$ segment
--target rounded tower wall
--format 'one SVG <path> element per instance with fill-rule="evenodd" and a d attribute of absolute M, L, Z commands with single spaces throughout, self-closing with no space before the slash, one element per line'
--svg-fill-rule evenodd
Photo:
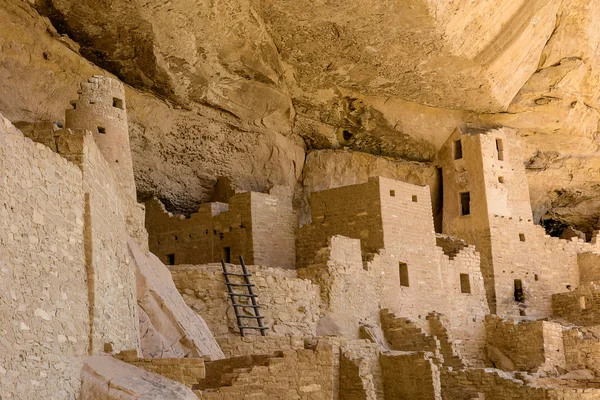
<path fill-rule="evenodd" d="M 73 108 L 66 111 L 65 127 L 72 129 L 83 129 L 91 131 L 95 142 L 106 160 L 111 166 L 121 184 L 124 194 L 135 199 L 136 195 L 127 119 L 124 85 L 117 80 L 102 76 L 93 76 L 85 82 L 81 83 L 78 92 L 79 98 L 70 102 Z"/>

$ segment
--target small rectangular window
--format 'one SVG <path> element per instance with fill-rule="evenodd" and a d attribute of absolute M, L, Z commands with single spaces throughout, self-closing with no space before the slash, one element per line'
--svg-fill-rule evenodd
<path fill-rule="evenodd" d="M 471 293 L 470 282 L 469 275 L 467 274 L 461 273 L 460 276 L 460 281 L 461 293 Z"/>
<path fill-rule="evenodd" d="M 497 156 L 498 160 L 504 160 L 503 149 L 503 144 L 502 139 L 496 139 L 496 144 Z"/>
<path fill-rule="evenodd" d="M 462 143 L 460 139 L 454 142 L 454 158 L 455 160 L 462 159 L 463 157 L 462 147 Z"/>
<path fill-rule="evenodd" d="M 498 182 L 500 183 L 504 183 L 505 181 L 504 182 L 504 177 L 500 176 L 498 178 Z"/>
<path fill-rule="evenodd" d="M 539 281 L 539 275 L 538 274 L 534 274 L 534 279 L 535 281 Z"/>
<path fill-rule="evenodd" d="M 417 195 L 413 195 L 412 198 L 412 202 L 418 202 L 418 198 Z"/>
<path fill-rule="evenodd" d="M 521 242 L 525 242 L 526 241 L 525 234 L 521 233 L 519 233 L 519 238 Z"/>
<path fill-rule="evenodd" d="M 391 197 L 395 197 L 395 190 L 390 190 L 390 192 L 389 192 Z"/>
<path fill-rule="evenodd" d="M 461 215 L 470 215 L 470 192 L 463 192 L 465 193 L 460 193 L 460 197 Z"/>
<path fill-rule="evenodd" d="M 123 100 L 122 100 L 118 98 L 113 98 L 113 107 L 121 109 L 123 109 Z"/>
<path fill-rule="evenodd" d="M 106 129 L 103 127 L 97 127 L 98 133 L 101 134 L 106 134 Z"/>
<path fill-rule="evenodd" d="M 175 254 L 168 254 L 167 257 L 168 261 L 168 265 L 175 265 Z"/>
<path fill-rule="evenodd" d="M 223 261 L 226 263 L 230 263 L 231 261 L 231 251 L 230 247 L 224 247 L 223 250 Z"/>
<path fill-rule="evenodd" d="M 399 265 L 400 285 L 404 287 L 409 287 L 409 282 L 408 267 L 406 263 L 404 263 L 400 262 Z"/>
<path fill-rule="evenodd" d="M 517 302 L 524 302 L 525 298 L 524 299 L 524 294 L 522 282 L 520 279 L 515 279 L 514 282 L 514 300 Z"/>

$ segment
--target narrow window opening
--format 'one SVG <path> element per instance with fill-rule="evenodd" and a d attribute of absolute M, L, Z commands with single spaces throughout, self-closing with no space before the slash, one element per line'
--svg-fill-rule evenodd
<path fill-rule="evenodd" d="M 498 181 L 499 183 L 503 183 L 505 182 L 504 177 L 500 176 L 498 177 Z"/>
<path fill-rule="evenodd" d="M 539 281 L 539 275 L 538 274 L 534 274 L 534 279 L 535 281 Z"/>
<path fill-rule="evenodd" d="M 97 127 L 98 133 L 101 134 L 106 134 L 106 129 L 103 127 Z"/>
<path fill-rule="evenodd" d="M 502 139 L 496 139 L 496 144 L 497 154 L 498 160 L 504 160 L 503 149 L 503 144 Z"/>
<path fill-rule="evenodd" d="M 585 296 L 580 296 L 579 299 L 579 306 L 581 310 L 585 310 L 587 308 L 586 305 L 586 300 Z"/>
<path fill-rule="evenodd" d="M 461 215 L 470 215 L 470 192 L 466 192 L 464 193 L 460 193 L 461 213 Z"/>
<path fill-rule="evenodd" d="M 400 285 L 404 287 L 409 287 L 409 282 L 408 267 L 406 263 L 404 263 L 400 262 L 399 265 Z"/>
<path fill-rule="evenodd" d="M 417 195 L 412 195 L 412 202 L 418 202 L 418 198 Z"/>
<path fill-rule="evenodd" d="M 223 250 L 223 259 L 225 263 L 230 263 L 231 261 L 231 251 L 230 247 L 224 247 Z"/>
<path fill-rule="evenodd" d="M 462 147 L 462 143 L 460 139 L 454 142 L 454 158 L 455 160 L 462 159 L 463 157 Z"/>
<path fill-rule="evenodd" d="M 518 279 L 514 279 L 514 300 L 517 302 L 524 302 L 525 298 L 524 297 L 523 287 L 522 284 L 522 280 Z"/>
<path fill-rule="evenodd" d="M 521 242 L 525 242 L 526 241 L 525 234 L 521 233 L 519 233 L 519 238 Z"/>
<path fill-rule="evenodd" d="M 470 294 L 471 292 L 470 282 L 469 275 L 467 274 L 461 273 L 460 276 L 460 281 L 461 293 L 466 293 Z"/>
<path fill-rule="evenodd" d="M 168 254 L 167 257 L 168 261 L 168 265 L 175 265 L 175 254 Z"/>
<path fill-rule="evenodd" d="M 113 98 L 113 107 L 121 109 L 123 109 L 123 100 L 122 100 L 118 98 Z"/>
<path fill-rule="evenodd" d="M 395 197 L 395 190 L 390 190 L 390 192 L 389 192 L 391 197 Z"/>
<path fill-rule="evenodd" d="M 178 236 L 174 236 L 174 238 L 177 242 L 178 239 Z"/>

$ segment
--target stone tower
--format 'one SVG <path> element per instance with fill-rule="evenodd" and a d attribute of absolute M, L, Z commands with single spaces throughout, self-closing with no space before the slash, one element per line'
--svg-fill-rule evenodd
<path fill-rule="evenodd" d="M 495 129 L 457 129 L 442 147 L 438 156 L 438 162 L 442 169 L 443 185 L 443 233 L 460 238 L 476 246 L 481 255 L 481 266 L 486 286 L 486 290 L 491 311 L 495 313 L 496 297 L 495 268 L 502 263 L 496 240 L 505 236 L 507 241 L 521 241 L 524 230 L 533 227 L 528 183 L 522 159 L 522 153 L 516 130 L 508 128 Z M 501 229 L 497 221 L 504 221 Z"/>
<path fill-rule="evenodd" d="M 131 153 L 130 148 L 124 87 L 120 81 L 104 76 L 93 76 L 86 81 L 80 84 L 79 98 L 71 102 L 73 108 L 66 111 L 66 128 L 75 129 L 84 129 L 92 132 L 94 140 L 106 160 L 112 167 L 119 182 L 126 201 L 135 200 L 136 194 Z"/>

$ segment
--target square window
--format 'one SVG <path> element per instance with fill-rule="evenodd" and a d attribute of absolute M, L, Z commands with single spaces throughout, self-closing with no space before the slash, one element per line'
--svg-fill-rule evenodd
<path fill-rule="evenodd" d="M 417 195 L 412 195 L 412 202 L 418 202 L 418 198 Z"/>
<path fill-rule="evenodd" d="M 460 276 L 460 281 L 461 293 L 465 293 L 470 294 L 471 292 L 470 282 L 469 275 L 467 274 L 461 273 Z"/>
<path fill-rule="evenodd" d="M 409 287 L 409 282 L 408 267 L 406 263 L 404 263 L 400 262 L 399 265 L 400 285 L 404 287 Z"/>
<path fill-rule="evenodd" d="M 121 109 L 123 109 L 123 100 L 122 100 L 118 98 L 113 98 L 113 107 Z"/>
<path fill-rule="evenodd" d="M 391 197 L 395 197 L 395 190 L 390 190 L 390 192 L 389 192 Z"/>
<path fill-rule="evenodd" d="M 519 238 L 521 242 L 525 242 L 526 241 L 525 234 L 521 233 L 519 233 Z"/>
<path fill-rule="evenodd" d="M 504 177 L 500 176 L 498 178 L 498 182 L 500 183 L 504 183 L 505 181 L 504 182 Z"/>
<path fill-rule="evenodd" d="M 106 134 L 106 129 L 103 127 L 97 127 L 98 133 L 101 134 Z"/>

